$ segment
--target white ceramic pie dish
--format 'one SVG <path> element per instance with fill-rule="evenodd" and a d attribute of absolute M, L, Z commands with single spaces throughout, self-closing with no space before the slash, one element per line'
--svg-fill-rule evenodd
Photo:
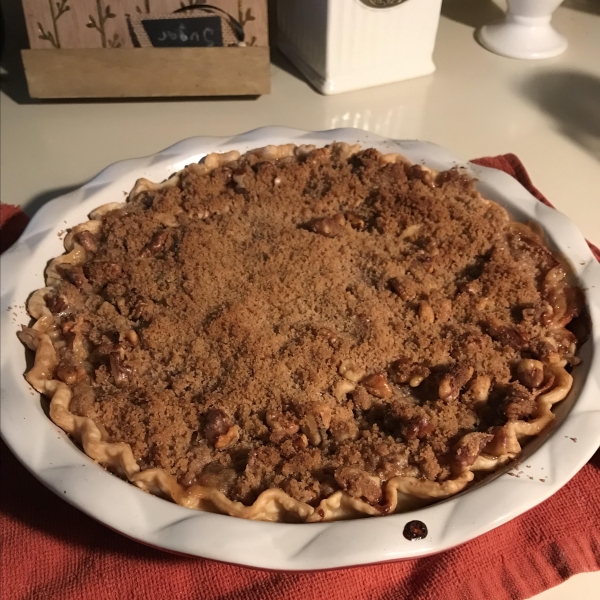
<path fill-rule="evenodd" d="M 286 570 L 316 570 L 402 559 L 436 553 L 474 538 L 519 515 L 548 498 L 576 474 L 600 445 L 600 267 L 578 230 L 567 217 L 535 200 L 516 180 L 499 171 L 465 163 L 437 145 L 415 141 L 393 141 L 356 129 L 340 129 L 321 132 L 307 132 L 283 128 L 263 128 L 229 138 L 190 138 L 152 156 L 119 162 L 109 167 L 82 188 L 49 203 L 36 214 L 17 244 L 2 256 L 1 309 L 1 435 L 13 452 L 40 481 L 80 510 L 129 537 L 167 550 L 255 567 Z M 48 260 L 64 252 L 60 232 L 86 220 L 88 213 L 99 205 L 123 199 L 140 176 L 157 182 L 211 152 L 243 151 L 264 145 L 290 143 L 323 145 L 335 141 L 357 143 L 386 152 L 399 152 L 415 162 L 440 170 L 463 164 L 479 181 L 478 186 L 483 196 L 502 204 L 517 220 L 536 220 L 546 230 L 550 244 L 570 261 L 581 286 L 585 289 L 593 326 L 591 338 L 581 349 L 582 364 L 574 370 L 574 386 L 567 399 L 555 407 L 557 418 L 549 429 L 526 446 L 518 465 L 510 465 L 478 485 L 450 499 L 411 513 L 321 524 L 289 524 L 258 522 L 191 510 L 152 496 L 115 477 L 89 459 L 45 414 L 46 403 L 28 385 L 22 375 L 27 370 L 25 350 L 15 333 L 28 319 L 24 304 L 29 294 L 44 285 L 43 270 Z M 410 542 L 401 535 L 406 522 L 418 519 L 428 525 L 427 538 Z"/>

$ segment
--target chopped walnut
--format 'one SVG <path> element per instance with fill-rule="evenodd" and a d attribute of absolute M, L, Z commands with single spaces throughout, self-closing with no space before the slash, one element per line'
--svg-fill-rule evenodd
<path fill-rule="evenodd" d="M 56 267 L 56 269 L 62 277 L 80 289 L 84 288 L 84 287 L 88 282 L 82 267 L 80 266 L 66 266 L 60 265 Z"/>
<path fill-rule="evenodd" d="M 306 436 L 311 445 L 317 446 L 321 443 L 322 439 L 316 417 L 310 413 L 303 418 L 301 427 L 303 432 Z"/>
<path fill-rule="evenodd" d="M 492 456 L 502 456 L 511 453 L 516 453 L 520 452 L 521 448 L 517 440 L 510 436 L 508 434 L 505 426 L 497 426 L 490 429 L 489 432 L 494 438 L 484 447 L 483 452 Z"/>
<path fill-rule="evenodd" d="M 379 398 L 387 399 L 391 397 L 393 392 L 391 387 L 387 380 L 385 373 L 380 372 L 368 376 L 360 381 L 361 385 L 371 394 Z"/>
<path fill-rule="evenodd" d="M 290 416 L 278 411 L 272 410 L 268 410 L 265 415 L 265 419 L 268 426 L 272 432 L 270 438 L 274 443 L 277 443 L 286 437 L 294 434 L 298 432 L 300 427 L 296 420 Z"/>
<path fill-rule="evenodd" d="M 415 439 L 413 438 L 422 439 L 434 432 L 434 426 L 426 416 L 420 416 L 412 419 L 404 426 L 403 431 L 404 434 L 407 439 Z"/>
<path fill-rule="evenodd" d="M 299 434 L 294 436 L 291 440 L 293 447 L 298 451 L 305 450 L 308 446 L 308 441 L 307 436 L 303 434 Z"/>
<path fill-rule="evenodd" d="M 324 236 L 333 238 L 342 233 L 344 227 L 345 217 L 341 214 L 337 214 L 332 216 L 319 218 L 312 220 L 307 226 L 310 231 Z"/>
<path fill-rule="evenodd" d="M 354 212 L 350 211 L 345 214 L 346 218 L 350 224 L 352 228 L 362 232 L 366 228 L 366 224 L 364 220 L 357 214 Z"/>
<path fill-rule="evenodd" d="M 509 420 L 516 420 L 530 416 L 537 406 L 533 394 L 523 386 L 517 383 L 510 383 L 505 390 L 504 409 L 504 413 Z"/>
<path fill-rule="evenodd" d="M 338 371 L 340 375 L 349 381 L 356 383 L 361 380 L 364 375 L 364 371 L 357 368 L 352 362 L 348 360 L 344 360 L 340 365 Z"/>
<path fill-rule="evenodd" d="M 409 166 L 407 174 L 409 179 L 416 180 L 420 181 L 429 187 L 435 187 L 435 181 L 434 177 L 430 171 L 417 164 Z"/>
<path fill-rule="evenodd" d="M 135 347 L 138 345 L 139 341 L 139 337 L 136 331 L 132 329 L 125 331 L 124 337 L 123 335 L 124 339 L 125 340 L 131 344 L 131 346 Z"/>
<path fill-rule="evenodd" d="M 308 412 L 303 418 L 301 427 L 302 431 L 306 436 L 308 440 L 312 445 L 317 446 L 320 444 L 326 431 L 330 426 L 332 414 L 331 408 L 327 404 L 320 402 L 314 402 L 310 407 Z"/>
<path fill-rule="evenodd" d="M 216 408 L 211 408 L 206 415 L 206 423 L 204 427 L 204 434 L 207 440 L 214 446 L 220 437 L 228 433 L 232 425 L 230 418 L 222 409 Z"/>
<path fill-rule="evenodd" d="M 224 466 L 217 462 L 212 462 L 205 466 L 197 481 L 199 485 L 216 489 L 225 494 L 229 492 L 235 481 L 237 476 L 235 470 Z"/>
<path fill-rule="evenodd" d="M 146 245 L 140 254 L 141 257 L 146 258 L 154 255 L 161 251 L 164 247 L 168 239 L 168 232 L 164 229 L 155 233 L 152 237 L 150 241 Z"/>
<path fill-rule="evenodd" d="M 544 365 L 539 361 L 531 359 L 522 359 L 517 366 L 517 377 L 522 384 L 531 389 L 540 387 L 544 379 Z"/>
<path fill-rule="evenodd" d="M 491 377 L 488 375 L 479 375 L 474 378 L 471 383 L 469 389 L 475 401 L 480 402 L 484 402 L 488 400 L 491 384 Z"/>
<path fill-rule="evenodd" d="M 483 450 L 494 437 L 492 434 L 474 432 L 464 435 L 454 447 L 454 455 L 452 459 L 452 468 L 455 473 L 459 474 L 473 465 Z"/>
<path fill-rule="evenodd" d="M 439 385 L 438 394 L 440 399 L 452 401 L 457 399 L 463 386 L 471 379 L 474 371 L 473 367 L 468 365 L 457 365 L 444 375 Z"/>
<path fill-rule="evenodd" d="M 69 365 L 65 366 L 59 365 L 56 371 L 56 375 L 60 380 L 69 385 L 73 385 L 86 379 L 87 377 L 87 373 L 82 367 Z"/>
<path fill-rule="evenodd" d="M 512 347 L 517 350 L 523 349 L 527 346 L 528 340 L 524 334 L 520 333 L 517 329 L 510 327 L 494 323 L 488 325 L 488 332 L 490 336 L 493 339 L 503 345 Z"/>
<path fill-rule="evenodd" d="M 127 384 L 133 374 L 133 368 L 130 366 L 125 364 L 124 353 L 117 351 L 112 351 L 109 356 L 109 360 L 111 369 L 116 386 L 122 386 Z"/>
<path fill-rule="evenodd" d="M 98 249 L 98 245 L 95 236 L 88 230 L 79 232 L 76 236 L 76 241 L 88 252 L 92 253 L 96 253 Z"/>
<path fill-rule="evenodd" d="M 335 385 L 333 390 L 333 394 L 335 398 L 339 400 L 345 397 L 349 393 L 356 389 L 356 384 L 347 380 L 339 380 Z"/>
<path fill-rule="evenodd" d="M 224 449 L 238 441 L 240 433 L 239 425 L 234 425 L 229 428 L 225 434 L 219 436 L 214 443 L 215 449 Z"/>
<path fill-rule="evenodd" d="M 151 319 L 154 312 L 154 305 L 152 301 L 143 299 L 138 299 L 134 305 L 130 315 L 130 318 L 134 320 L 143 320 L 147 321 Z"/>
<path fill-rule="evenodd" d="M 421 366 L 417 366 L 411 377 L 408 382 L 410 387 L 417 387 L 430 375 L 430 371 L 427 367 Z"/>
<path fill-rule="evenodd" d="M 576 349 L 577 339 L 574 333 L 563 327 L 559 328 L 554 327 L 552 331 L 552 337 L 556 345 L 558 352 L 563 355 L 574 352 Z"/>
<path fill-rule="evenodd" d="M 425 379 L 430 375 L 430 369 L 423 365 L 415 364 L 408 360 L 403 358 L 393 362 L 390 368 L 390 375 L 393 382 L 400 384 L 404 384 L 408 383 L 412 387 L 417 387 Z"/>
<path fill-rule="evenodd" d="M 49 295 L 45 297 L 46 307 L 54 314 L 60 314 L 66 311 L 68 307 L 67 302 L 59 295 Z"/>

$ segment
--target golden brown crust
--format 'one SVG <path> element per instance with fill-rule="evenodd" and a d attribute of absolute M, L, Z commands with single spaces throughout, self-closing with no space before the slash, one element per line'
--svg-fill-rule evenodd
<path fill-rule="evenodd" d="M 53 314 L 47 306 L 46 296 L 63 279 L 60 270 L 63 265 L 77 266 L 84 264 L 88 251 L 78 241 L 78 234 L 87 231 L 94 233 L 99 230 L 103 216 L 114 210 L 127 211 L 127 205 L 113 203 L 97 209 L 91 214 L 91 220 L 74 228 L 65 239 L 66 254 L 51 261 L 46 271 L 47 288 L 36 291 L 29 300 L 28 309 L 36 323 L 19 334 L 22 341 L 35 352 L 35 363 L 25 377 L 37 391 L 51 398 L 50 415 L 52 420 L 75 439 L 89 456 L 106 467 L 117 472 L 145 491 L 167 497 L 182 506 L 251 519 L 274 521 L 291 520 L 310 522 L 335 520 L 365 515 L 380 515 L 403 511 L 421 501 L 426 503 L 451 496 L 466 488 L 473 481 L 475 472 L 494 470 L 519 454 L 524 440 L 541 432 L 553 420 L 552 405 L 566 397 L 572 385 L 572 377 L 565 369 L 566 361 L 550 350 L 546 377 L 550 387 L 534 398 L 535 407 L 528 420 L 514 419 L 477 439 L 468 440 L 464 436 L 464 451 L 461 459 L 453 467 L 453 476 L 443 481 L 432 481 L 408 474 L 390 477 L 384 485 L 381 500 L 369 503 L 344 491 L 336 491 L 315 506 L 296 500 L 281 489 L 267 489 L 249 506 L 230 499 L 218 489 L 195 484 L 186 487 L 161 468 L 140 468 L 128 443 L 108 442 L 105 429 L 91 418 L 74 414 L 69 410 L 72 394 L 71 386 L 53 377 L 58 363 L 57 350 L 64 341 Z M 341 397 L 355 389 L 358 383 L 374 397 L 387 398 L 391 389 L 384 373 L 370 374 L 368 378 L 353 365 L 342 365 L 335 394 Z M 546 284 L 552 309 L 546 321 L 561 329 L 569 320 L 569 305 L 564 301 L 565 291 L 564 274 L 558 266 L 548 272 Z M 254 156 L 270 160 L 307 155 L 315 148 L 311 146 L 290 146 L 271 146 L 253 151 Z M 209 154 L 200 165 L 190 165 L 187 169 L 201 176 L 239 159 L 239 152 L 223 154 Z M 463 387 L 473 376 L 472 367 L 469 373 L 450 371 L 440 384 L 440 397 L 456 394 L 454 386 Z M 159 185 L 143 179 L 137 182 L 129 197 L 130 202 L 140 193 L 177 186 L 181 177 L 177 174 Z M 417 312 L 425 326 L 443 313 L 443 304 L 436 306 L 436 318 L 429 303 L 421 302 Z M 490 384 L 481 376 L 471 383 L 472 396 L 486 398 Z M 498 327 L 489 334 L 509 343 L 519 344 L 518 335 Z M 358 146 L 336 144 L 329 148 L 348 158 L 360 151 Z M 426 376 L 418 370 L 407 374 L 405 381 L 417 387 Z M 428 186 L 435 178 L 437 173 L 420 166 L 419 178 Z M 383 162 L 409 164 L 404 157 L 395 154 L 383 156 Z M 416 436 L 427 423 L 411 417 Z M 311 423 L 306 420 L 301 431 L 311 438 Z M 506 211 L 487 200 L 491 210 L 498 211 L 507 219 Z M 419 226 L 411 226 L 401 234 L 407 237 L 415 234 Z M 515 231 L 525 237 L 524 231 L 515 225 Z M 527 240 L 523 243 L 540 244 L 539 240 Z M 399 288 L 399 294 L 409 291 Z M 166 218 L 164 225 L 172 226 Z"/>

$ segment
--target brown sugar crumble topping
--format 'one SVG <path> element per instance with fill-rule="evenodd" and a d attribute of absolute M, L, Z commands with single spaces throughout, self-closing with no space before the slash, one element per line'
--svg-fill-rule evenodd
<path fill-rule="evenodd" d="M 70 412 L 94 420 L 109 441 L 129 443 L 140 469 L 161 468 L 185 488 L 196 485 L 217 489 L 230 499 L 250 506 L 265 489 L 280 488 L 293 499 L 313 507 L 339 490 L 376 507 L 386 502 L 384 484 L 398 475 L 441 483 L 462 474 L 482 455 L 497 456 L 511 451 L 505 427 L 516 420 L 529 422 L 539 414 L 536 399 L 556 385 L 552 366 L 575 366 L 576 336 L 566 327 L 583 307 L 578 289 L 566 285 L 564 268 L 532 229 L 509 221 L 503 208 L 480 197 L 471 178 L 456 169 L 437 174 L 403 161 L 390 162 L 372 148 L 349 156 L 335 146 L 273 161 L 251 153 L 204 174 L 183 169 L 175 186 L 139 192 L 122 208 L 105 213 L 97 231 L 78 232 L 74 240 L 86 251 L 83 264 L 59 266 L 60 279 L 44 296 L 64 343 L 56 344 L 55 376 L 71 388 Z"/>

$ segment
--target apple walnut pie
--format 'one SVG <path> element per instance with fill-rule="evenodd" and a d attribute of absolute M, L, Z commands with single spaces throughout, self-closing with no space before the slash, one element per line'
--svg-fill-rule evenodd
<path fill-rule="evenodd" d="M 400 157 L 344 144 L 322 148 L 289 145 L 209 156 L 160 184 L 140 179 L 125 203 L 99 207 L 89 221 L 73 228 L 64 240 L 67 253 L 49 262 L 45 287 L 32 294 L 27 308 L 36 322 L 19 336 L 36 353 L 34 367 L 25 375 L 34 388 L 50 398 L 50 418 L 73 437 L 93 459 L 142 489 L 188 507 L 252 519 L 311 522 L 398 512 L 457 493 L 516 456 L 527 439 L 540 433 L 554 417 L 551 406 L 565 398 L 572 385 L 571 367 L 577 364 L 577 317 L 584 308 L 581 290 L 568 284 L 566 270 L 534 228 L 511 221 L 503 208 L 479 195 L 472 179 L 457 169 L 437 173 Z"/>

